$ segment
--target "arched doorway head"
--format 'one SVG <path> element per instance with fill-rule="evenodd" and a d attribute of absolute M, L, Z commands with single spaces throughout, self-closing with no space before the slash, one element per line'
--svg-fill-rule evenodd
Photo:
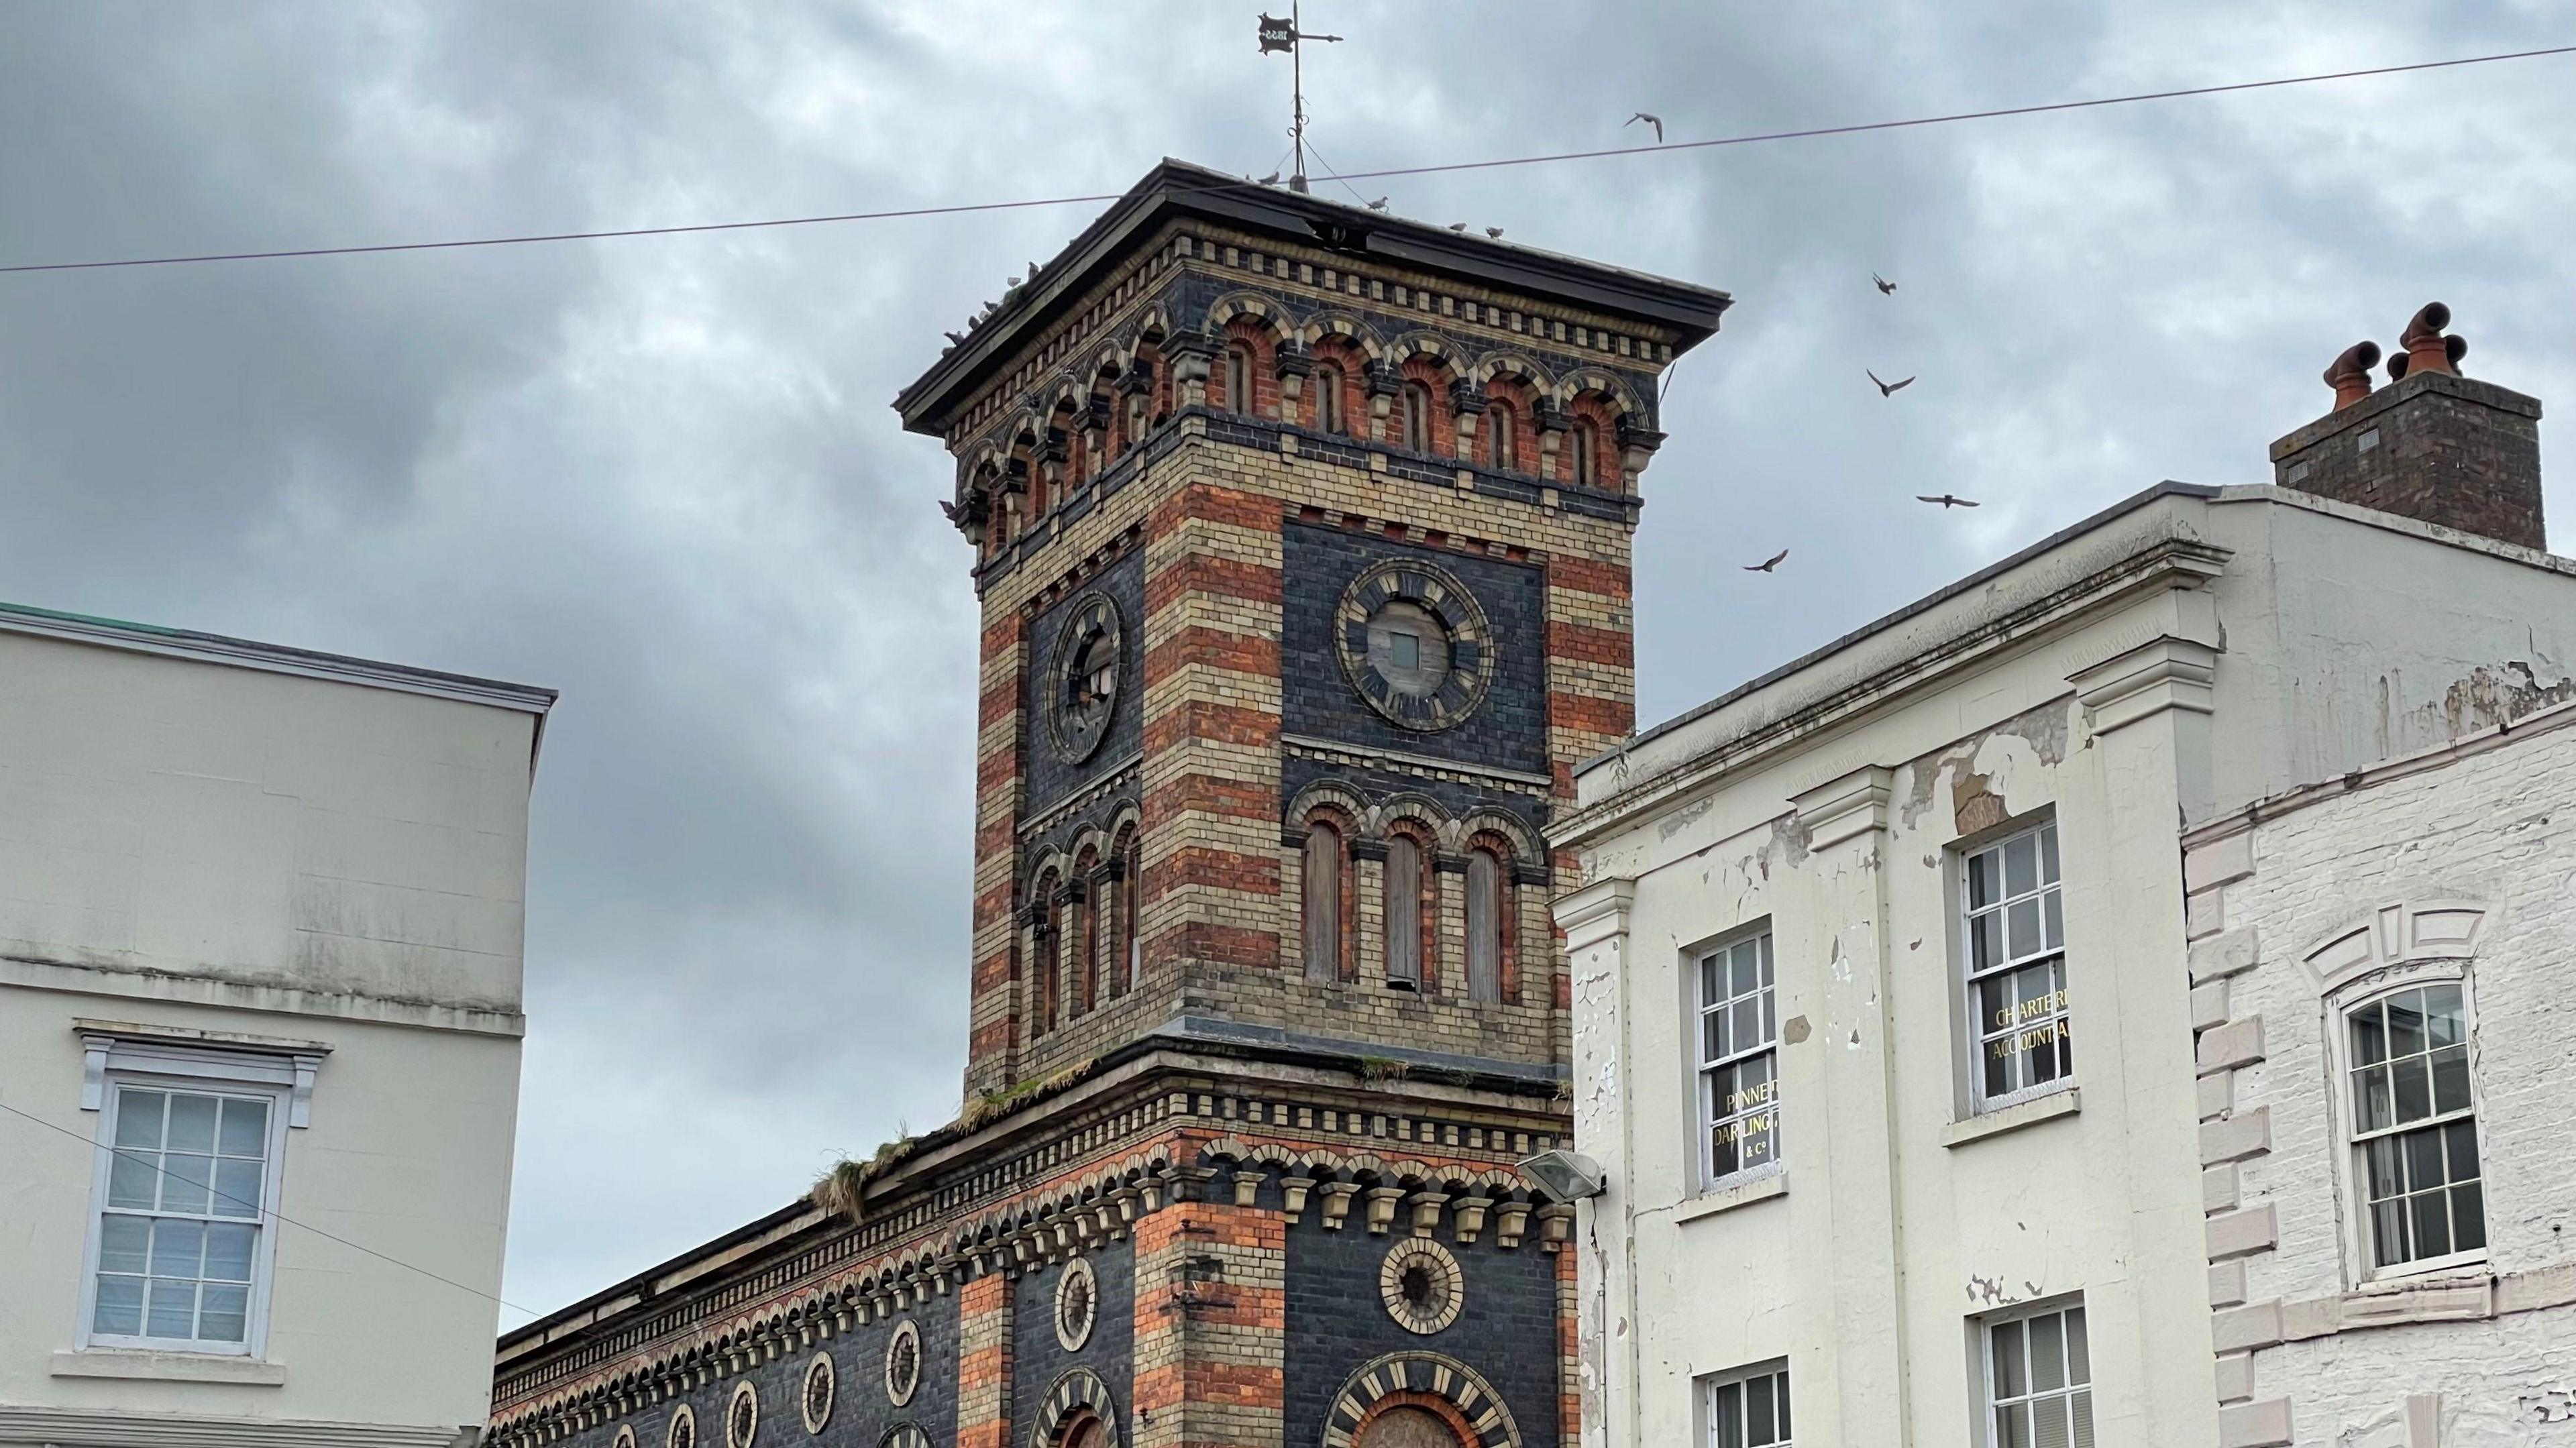
<path fill-rule="evenodd" d="M 1474 1438 L 1462 1435 L 1452 1422 L 1431 1407 L 1410 1403 L 1385 1404 L 1353 1437 L 1354 1448 L 1469 1448 Z"/>
<path fill-rule="evenodd" d="M 1346 1381 L 1326 1416 L 1322 1448 L 1521 1448 L 1522 1443 L 1513 1414 L 1489 1382 L 1460 1360 L 1442 1353 L 1413 1351 L 1385 1355 L 1361 1365 Z"/>

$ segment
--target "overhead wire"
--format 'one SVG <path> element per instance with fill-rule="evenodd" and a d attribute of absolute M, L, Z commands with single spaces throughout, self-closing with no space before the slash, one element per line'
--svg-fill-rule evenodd
<path fill-rule="evenodd" d="M 2072 111 L 2576 54 L 2576 44 L 2431 61 L 1880 121 L 1753 133 L 1714 138 L 1368 170 L 1339 174 L 1343 182 L 1458 173 L 1899 130 L 1973 121 Z M 729 232 L 995 212 L 1116 201 L 1123 192 L 1101 192 L 983 202 L 957 203 L 779 218 L 402 242 L 0 265 L 0 274 L 59 272 L 445 250 Z M 1260 182 L 1211 183 L 1203 190 L 1260 189 Z"/>
<path fill-rule="evenodd" d="M 231 1194 L 204 1182 L 210 1195 L 257 1213 L 263 1218 L 291 1226 L 507 1308 L 535 1317 L 541 1314 L 428 1269 L 287 1216 L 263 1205 Z M 97 1141 L 62 1126 L 5 1103 L 0 1103 L 1 1110 L 121 1159 L 145 1162 L 161 1177 L 172 1175 L 163 1164 L 133 1150 Z"/>

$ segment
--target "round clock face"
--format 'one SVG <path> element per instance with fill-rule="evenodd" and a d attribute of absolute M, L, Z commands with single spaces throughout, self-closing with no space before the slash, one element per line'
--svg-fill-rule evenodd
<path fill-rule="evenodd" d="M 1052 678 L 1049 682 L 1051 730 L 1058 754 L 1068 763 L 1081 763 L 1096 753 L 1108 733 L 1121 686 L 1121 622 L 1115 603 L 1105 595 L 1095 594 L 1076 602 L 1059 635 Z"/>
<path fill-rule="evenodd" d="M 1372 566 L 1345 591 L 1338 613 L 1338 648 L 1347 677 L 1374 709 L 1400 727 L 1425 733 L 1446 729 L 1466 719 L 1482 701 L 1495 669 L 1489 627 L 1483 611 L 1467 588 L 1444 570 L 1423 562 L 1395 560 Z"/>

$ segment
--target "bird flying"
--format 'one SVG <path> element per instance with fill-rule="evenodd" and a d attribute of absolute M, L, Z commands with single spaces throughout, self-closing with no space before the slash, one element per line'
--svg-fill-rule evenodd
<path fill-rule="evenodd" d="M 1649 124 L 1653 129 L 1658 145 L 1664 140 L 1663 124 L 1659 116 L 1641 111 L 1634 114 L 1628 122 L 1623 123 L 1623 127 L 1643 122 Z"/>
<path fill-rule="evenodd" d="M 1382 196 L 1374 201 L 1367 203 L 1367 209 L 1382 212 L 1388 208 L 1390 197 Z"/>
<path fill-rule="evenodd" d="M 1878 379 L 1872 370 L 1865 373 L 1879 389 L 1883 397 L 1891 396 L 1895 391 L 1900 390 L 1914 382 L 1916 377 L 1910 377 L 1891 383 Z"/>
<path fill-rule="evenodd" d="M 1784 548 L 1761 564 L 1755 565 L 1744 565 L 1743 570 L 1769 573 L 1775 571 L 1778 565 L 1789 556 L 1789 549 Z"/>
<path fill-rule="evenodd" d="M 1887 280 L 1873 272 L 1871 278 L 1873 282 L 1882 294 L 1893 294 L 1897 289 L 1897 284 Z"/>
<path fill-rule="evenodd" d="M 1917 495 L 1917 500 L 1927 503 L 1940 505 L 1946 509 L 1953 507 L 1965 507 L 1972 508 L 1980 506 L 1978 502 L 1946 493 L 1941 495 Z"/>

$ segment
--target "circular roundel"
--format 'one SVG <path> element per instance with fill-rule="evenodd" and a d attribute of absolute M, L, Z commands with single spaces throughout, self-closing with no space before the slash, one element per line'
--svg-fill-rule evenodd
<path fill-rule="evenodd" d="M 817 1354 L 809 1364 L 802 1378 L 799 1401 L 804 1425 L 809 1433 L 819 1433 L 829 1422 L 834 1405 L 837 1385 L 835 1367 L 828 1351 Z"/>
<path fill-rule="evenodd" d="M 932 1441 L 926 1432 L 915 1424 L 907 1422 L 897 1424 L 890 1428 L 879 1442 L 879 1448 L 932 1448 Z"/>
<path fill-rule="evenodd" d="M 1056 1286 L 1054 1305 L 1054 1328 L 1060 1345 L 1068 1352 L 1081 1350 L 1092 1334 L 1097 1316 L 1098 1292 L 1095 1274 L 1087 1259 L 1075 1257 L 1067 1264 Z"/>
<path fill-rule="evenodd" d="M 1105 1384 L 1088 1369 L 1075 1369 L 1058 1378 L 1049 1391 L 1033 1427 L 1030 1448 L 1118 1448 L 1119 1414 Z"/>
<path fill-rule="evenodd" d="M 666 1432 L 666 1448 L 695 1448 L 696 1438 L 696 1427 L 693 1409 L 687 1403 L 675 1407 Z"/>
<path fill-rule="evenodd" d="M 899 1325 L 888 1342 L 885 1357 L 885 1386 L 889 1402 L 898 1407 L 908 1404 L 919 1387 L 922 1370 L 922 1356 L 918 1328 L 914 1321 L 906 1320 Z"/>
<path fill-rule="evenodd" d="M 1347 678 L 1377 712 L 1402 728 L 1420 732 L 1444 730 L 1462 721 L 1482 702 L 1494 671 L 1492 639 L 1484 612 L 1466 587 L 1448 572 L 1423 562 L 1390 559 L 1363 572 L 1344 593 L 1336 616 L 1337 648 Z"/>
<path fill-rule="evenodd" d="M 1385 1355 L 1362 1366 L 1347 1379 L 1327 1414 L 1322 1441 L 1326 1448 L 1368 1448 L 1382 1436 L 1373 1430 L 1387 1426 L 1386 1440 L 1401 1441 L 1402 1426 L 1426 1414 L 1452 1426 L 1453 1436 L 1478 1448 L 1520 1448 L 1522 1441 L 1508 1406 L 1484 1378 L 1455 1359 L 1422 1350 Z"/>
<path fill-rule="evenodd" d="M 1411 1332 L 1426 1335 L 1441 1332 L 1457 1319 L 1463 1302 L 1464 1286 L 1460 1265 L 1446 1247 L 1425 1237 L 1401 1241 L 1385 1256 L 1380 1273 L 1381 1297 L 1391 1318 Z"/>
<path fill-rule="evenodd" d="M 1121 621 L 1115 602 L 1105 594 L 1093 593 L 1075 601 L 1057 637 L 1048 713 L 1054 746 L 1065 763 L 1080 764 L 1097 752 L 1108 733 L 1121 687 Z"/>
<path fill-rule="evenodd" d="M 756 1388 L 749 1380 L 737 1384 L 729 1399 L 725 1421 L 725 1448 L 752 1448 L 759 1421 L 759 1406 Z"/>
<path fill-rule="evenodd" d="M 612 1442 L 612 1448 L 636 1448 L 636 1438 L 634 1430 L 631 1426 L 624 1426 L 619 1429 Z"/>

